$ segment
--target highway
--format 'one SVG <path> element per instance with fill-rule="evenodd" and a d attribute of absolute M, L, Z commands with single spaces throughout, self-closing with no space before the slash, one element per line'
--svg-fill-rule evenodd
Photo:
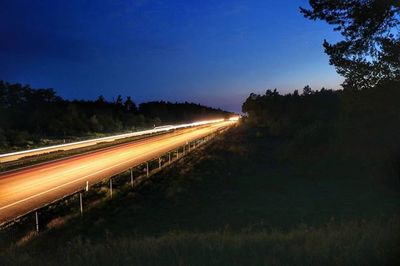
<path fill-rule="evenodd" d="M 3 163 L 18 160 L 25 157 L 29 156 L 40 155 L 52 152 L 59 151 L 63 151 L 81 148 L 95 145 L 101 143 L 108 142 L 112 142 L 117 140 L 140 136 L 147 136 L 152 134 L 159 133 L 167 132 L 173 130 L 192 127 L 197 127 L 202 125 L 211 124 L 223 121 L 223 119 L 218 119 L 214 120 L 201 121 L 187 124 L 173 125 L 165 126 L 147 130 L 123 134 L 100 138 L 76 142 L 45 147 L 15 152 L 4 154 L 0 154 L 0 163 Z"/>
<path fill-rule="evenodd" d="M 0 224 L 13 219 L 30 211 L 52 202 L 85 187 L 87 181 L 92 184 L 113 176 L 134 166 L 147 161 L 176 148 L 183 145 L 187 142 L 203 137 L 223 128 L 233 125 L 236 121 L 222 121 L 211 124 L 204 125 L 199 127 L 182 129 L 178 131 L 150 137 L 140 140 L 111 147 L 72 157 L 50 162 L 6 173 L 0 174 Z"/>

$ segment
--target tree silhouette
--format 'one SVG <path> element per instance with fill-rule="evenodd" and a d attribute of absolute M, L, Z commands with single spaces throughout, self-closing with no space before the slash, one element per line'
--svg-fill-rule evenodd
<path fill-rule="evenodd" d="M 400 80 L 400 35 L 398 29 L 400 25 L 400 0 L 310 0 L 311 10 L 300 7 L 302 14 L 307 18 L 314 20 L 323 20 L 332 25 L 337 26 L 333 29 L 340 32 L 345 39 L 335 44 L 330 44 L 325 40 L 323 45 L 326 53 L 330 56 L 330 63 L 335 66 L 338 72 L 346 78 L 344 84 L 344 88 L 351 88 L 360 89 L 372 87 L 383 81 L 391 81 Z"/>
<path fill-rule="evenodd" d="M 131 111 L 135 113 L 137 112 L 137 108 L 135 103 L 132 101 L 131 96 L 128 96 L 124 104 L 125 111 L 127 112 L 131 112 Z"/>
<path fill-rule="evenodd" d="M 127 97 L 125 102 L 120 94 L 115 102 L 108 102 L 103 96 L 99 96 L 97 100 L 93 101 L 74 100 L 74 101 L 65 100 L 58 96 L 53 89 L 35 89 L 19 84 L 10 84 L 6 82 L 0 81 L 0 149 L 4 148 L 9 151 L 14 146 L 20 146 L 34 145 L 44 138 L 64 138 L 83 136 L 94 133 L 108 133 L 129 130 L 138 130 L 152 127 L 160 124 L 185 122 L 222 117 L 230 113 L 219 110 L 191 103 L 178 104 L 180 103 L 157 102 L 142 103 L 140 112 L 137 108 L 131 97 Z"/>
<path fill-rule="evenodd" d="M 303 89 L 303 93 L 301 94 L 306 95 L 311 95 L 312 94 L 312 90 L 310 86 L 308 85 L 306 85 Z"/>

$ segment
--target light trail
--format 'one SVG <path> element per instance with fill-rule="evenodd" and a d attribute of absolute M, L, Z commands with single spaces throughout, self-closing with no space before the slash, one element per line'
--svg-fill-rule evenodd
<path fill-rule="evenodd" d="M 134 166 L 142 163 L 166 153 L 179 147 L 190 141 L 203 137 L 219 130 L 230 126 L 236 123 L 235 121 L 221 121 L 197 127 L 185 128 L 179 131 L 171 132 L 165 134 L 153 136 L 143 139 L 76 156 L 29 167 L 15 171 L 4 173 L 0 175 L 0 223 L 3 223 L 37 208 L 61 198 L 85 187 L 87 182 L 93 184 L 122 172 Z"/>
<path fill-rule="evenodd" d="M 153 129 L 136 132 L 117 135 L 107 137 L 99 138 L 76 142 L 45 147 L 27 150 L 15 152 L 4 154 L 0 154 L 0 163 L 8 162 L 12 161 L 17 160 L 24 157 L 44 154 L 57 151 L 62 151 L 80 148 L 95 145 L 100 143 L 109 142 L 132 137 L 149 135 L 157 133 L 166 132 L 173 130 L 185 128 L 195 127 L 205 125 L 217 123 L 224 121 L 224 119 L 216 119 L 214 120 L 209 120 L 177 125 L 171 125 L 159 127 Z"/>

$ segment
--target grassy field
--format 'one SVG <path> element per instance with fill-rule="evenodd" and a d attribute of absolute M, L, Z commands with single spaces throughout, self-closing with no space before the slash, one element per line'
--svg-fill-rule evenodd
<path fill-rule="evenodd" d="M 311 265 L 400 265 L 400 220 L 399 213 L 400 201 L 399 188 L 376 179 L 376 172 L 372 177 L 370 169 L 361 163 L 329 157 L 310 162 L 306 160 L 296 163 L 281 159 L 288 140 L 271 137 L 242 126 L 232 130 L 205 148 L 190 155 L 176 164 L 160 172 L 131 192 L 122 194 L 110 201 L 104 201 L 81 217 L 69 219 L 55 217 L 50 227 L 38 236 L 33 233 L 23 236 L 20 240 L 1 251 L 0 265 L 40 265 L 47 264 L 70 265 L 116 265 L 120 264 L 143 265 Z"/>

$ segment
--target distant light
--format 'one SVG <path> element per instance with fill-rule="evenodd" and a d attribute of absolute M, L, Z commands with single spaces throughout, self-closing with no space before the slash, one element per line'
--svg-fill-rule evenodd
<path fill-rule="evenodd" d="M 229 121 L 238 121 L 240 118 L 240 116 L 233 116 L 235 117 L 231 117 L 230 116 Z"/>

